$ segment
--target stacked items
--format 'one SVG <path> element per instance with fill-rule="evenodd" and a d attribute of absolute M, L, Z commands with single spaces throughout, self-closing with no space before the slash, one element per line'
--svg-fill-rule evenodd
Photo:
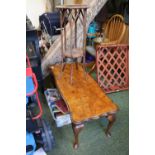
<path fill-rule="evenodd" d="M 51 113 L 54 120 L 55 120 L 56 124 L 57 127 L 61 127 L 63 126 L 71 123 L 71 120 L 69 112 L 67 107 L 65 103 L 61 97 L 57 89 L 48 89 L 44 92 L 49 108 Z"/>

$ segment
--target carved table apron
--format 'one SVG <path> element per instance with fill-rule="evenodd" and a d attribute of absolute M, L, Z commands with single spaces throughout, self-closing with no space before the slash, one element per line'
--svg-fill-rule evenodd
<path fill-rule="evenodd" d="M 74 134 L 75 140 L 73 146 L 75 149 L 79 147 L 78 139 L 78 135 L 81 130 L 84 126 L 84 122 L 92 119 L 96 119 L 103 116 L 106 117 L 109 121 L 109 123 L 105 132 L 109 137 L 110 133 L 109 130 L 113 124 L 115 120 L 115 115 L 118 110 L 118 106 L 107 96 L 92 77 L 88 75 L 87 75 L 85 79 L 84 69 L 80 66 L 79 65 L 78 69 L 74 69 L 73 80 L 73 84 L 70 84 L 70 64 L 67 64 L 65 70 L 61 79 L 57 78 L 61 70 L 61 66 L 59 65 L 52 66 L 51 68 L 57 87 L 69 110 L 71 115 L 72 122 L 72 126 Z"/>

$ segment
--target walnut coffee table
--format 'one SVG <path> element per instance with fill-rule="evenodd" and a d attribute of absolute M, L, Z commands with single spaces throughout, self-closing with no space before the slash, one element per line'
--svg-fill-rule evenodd
<path fill-rule="evenodd" d="M 73 84 L 70 84 L 70 64 L 66 64 L 66 68 L 61 79 L 58 78 L 59 74 L 61 70 L 61 65 L 56 65 L 51 67 L 52 73 L 55 79 L 56 84 L 62 97 L 67 105 L 68 108 L 70 112 L 72 121 L 72 126 L 74 134 L 75 140 L 73 146 L 75 149 L 79 147 L 78 137 L 79 133 L 84 126 L 84 122 L 92 119 L 96 119 L 102 117 L 106 117 L 109 121 L 106 131 L 105 130 L 106 135 L 110 136 L 110 134 L 109 130 L 112 126 L 115 120 L 115 115 L 118 110 L 118 106 L 107 96 L 92 77 L 88 75 L 87 75 L 85 79 L 85 73 L 81 65 L 78 68 L 78 70 L 74 69 L 73 80 Z"/>

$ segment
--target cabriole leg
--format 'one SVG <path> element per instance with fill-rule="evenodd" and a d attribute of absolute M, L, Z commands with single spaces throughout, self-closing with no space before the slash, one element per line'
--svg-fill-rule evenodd
<path fill-rule="evenodd" d="M 84 124 L 77 125 L 73 123 L 72 122 L 72 127 L 74 135 L 75 140 L 74 138 L 73 148 L 76 149 L 78 148 L 79 144 L 78 136 L 80 132 L 84 127 Z"/>
<path fill-rule="evenodd" d="M 116 115 L 114 114 L 109 114 L 107 117 L 107 118 L 109 122 L 107 128 L 105 132 L 106 136 L 110 137 L 111 135 L 110 131 L 109 131 L 111 128 L 116 119 Z"/>

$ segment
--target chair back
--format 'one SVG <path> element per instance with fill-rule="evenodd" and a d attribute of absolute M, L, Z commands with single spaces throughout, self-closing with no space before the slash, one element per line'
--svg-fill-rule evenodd
<path fill-rule="evenodd" d="M 125 22 L 124 24 L 124 19 L 122 15 L 117 14 L 115 15 L 114 15 L 110 18 L 105 27 L 105 31 L 104 31 L 106 39 L 107 37 L 109 41 L 109 42 L 118 43 L 120 43 L 125 33 L 126 27 Z"/>

